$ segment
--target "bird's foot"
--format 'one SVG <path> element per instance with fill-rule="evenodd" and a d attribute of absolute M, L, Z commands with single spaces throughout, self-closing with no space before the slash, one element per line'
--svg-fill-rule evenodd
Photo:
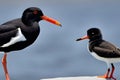
<path fill-rule="evenodd" d="M 111 80 L 116 80 L 116 78 L 112 76 L 108 77 L 107 75 L 104 75 L 100 76 L 96 76 L 99 78 L 111 79 L 109 80 L 113 79 Z"/>
<path fill-rule="evenodd" d="M 112 76 L 108 77 L 108 79 L 116 80 L 116 78 Z"/>
<path fill-rule="evenodd" d="M 99 78 L 103 78 L 108 79 L 109 78 L 106 74 L 101 76 L 96 76 Z"/>

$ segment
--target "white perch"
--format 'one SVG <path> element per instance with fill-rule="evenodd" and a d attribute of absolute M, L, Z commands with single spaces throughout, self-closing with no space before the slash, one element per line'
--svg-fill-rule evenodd
<path fill-rule="evenodd" d="M 81 76 L 79 77 L 63 77 L 55 78 L 43 79 L 40 80 L 107 80 L 103 78 L 99 78 L 96 76 Z"/>

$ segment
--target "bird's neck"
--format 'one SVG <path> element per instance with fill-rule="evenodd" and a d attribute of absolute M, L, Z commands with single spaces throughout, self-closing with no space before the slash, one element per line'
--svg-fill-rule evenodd
<path fill-rule="evenodd" d="M 101 39 L 97 39 L 89 41 L 89 50 L 91 53 L 93 49 L 92 48 L 96 45 L 98 45 L 102 42 L 100 41 L 104 41 Z"/>
<path fill-rule="evenodd" d="M 33 22 L 31 20 L 22 18 L 22 22 L 26 25 L 28 26 L 32 26 Z"/>
<path fill-rule="evenodd" d="M 98 35 L 100 36 L 94 36 L 90 38 L 89 42 L 95 41 L 102 40 L 102 36 Z"/>
<path fill-rule="evenodd" d="M 103 39 L 99 37 L 99 38 L 94 39 L 90 39 L 89 42 L 90 44 L 94 43 L 98 43 L 102 41 Z"/>

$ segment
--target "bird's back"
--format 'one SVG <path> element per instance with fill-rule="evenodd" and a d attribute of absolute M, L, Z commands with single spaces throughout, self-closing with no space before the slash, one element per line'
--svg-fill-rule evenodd
<path fill-rule="evenodd" d="M 104 40 L 99 40 L 97 41 L 93 41 L 89 43 L 89 50 L 92 52 L 94 52 L 98 55 L 102 57 L 108 58 L 112 58 L 110 57 L 115 58 L 120 57 L 120 49 L 115 46 L 109 42 Z"/>

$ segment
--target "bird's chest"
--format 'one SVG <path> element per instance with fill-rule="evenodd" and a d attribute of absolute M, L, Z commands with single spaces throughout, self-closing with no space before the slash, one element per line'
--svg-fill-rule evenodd
<path fill-rule="evenodd" d="M 31 42 L 32 40 L 32 42 L 35 41 L 38 36 L 40 32 L 40 31 L 39 27 L 33 28 L 35 27 L 29 27 L 31 28 L 26 28 L 22 29 L 22 32 L 26 39 L 26 40 Z"/>
<path fill-rule="evenodd" d="M 93 51 L 94 46 L 98 46 L 98 44 L 94 43 L 89 43 L 88 47 L 90 52 L 94 52 Z"/>

